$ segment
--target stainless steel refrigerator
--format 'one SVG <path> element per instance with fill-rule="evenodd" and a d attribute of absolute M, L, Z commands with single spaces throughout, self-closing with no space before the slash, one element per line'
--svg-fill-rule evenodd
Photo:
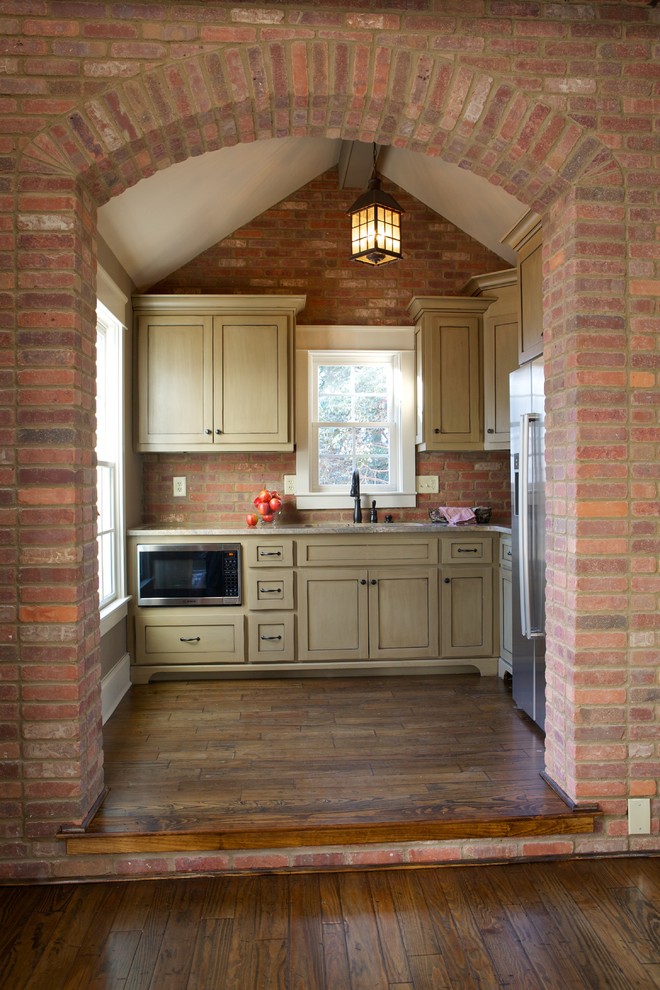
<path fill-rule="evenodd" d="M 545 721 L 545 436 L 544 413 L 544 373 L 542 357 L 525 364 L 510 375 L 512 517 L 512 538 L 513 554 L 512 577 L 513 626 L 512 637 L 512 692 L 515 703 L 543 729 Z"/>

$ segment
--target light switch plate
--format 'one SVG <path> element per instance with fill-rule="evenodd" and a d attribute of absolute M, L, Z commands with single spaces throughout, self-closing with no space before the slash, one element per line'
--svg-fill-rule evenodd
<path fill-rule="evenodd" d="M 438 476 L 416 476 L 416 493 L 438 493 L 439 489 L 439 481 Z"/>
<path fill-rule="evenodd" d="M 650 834 L 651 829 L 650 818 L 650 798 L 628 799 L 628 835 L 641 834 Z"/>

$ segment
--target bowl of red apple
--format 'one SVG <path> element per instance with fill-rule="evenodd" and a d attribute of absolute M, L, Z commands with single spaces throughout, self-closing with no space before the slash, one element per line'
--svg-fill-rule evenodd
<path fill-rule="evenodd" d="M 281 509 L 283 504 L 282 500 L 277 491 L 269 490 L 264 487 L 253 500 L 253 503 L 256 511 L 247 514 L 246 519 L 248 526 L 253 527 L 261 523 L 268 525 L 273 523 Z"/>

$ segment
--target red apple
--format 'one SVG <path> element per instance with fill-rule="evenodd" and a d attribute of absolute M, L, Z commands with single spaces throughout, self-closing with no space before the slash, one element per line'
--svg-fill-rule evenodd
<path fill-rule="evenodd" d="M 273 513 L 278 512 L 282 506 L 282 502 L 279 496 L 274 495 L 269 502 L 269 506 Z"/>
<path fill-rule="evenodd" d="M 271 514 L 270 506 L 268 501 L 262 501 L 257 504 L 257 510 L 259 514 L 263 517 L 267 515 Z"/>
<path fill-rule="evenodd" d="M 274 514 L 272 513 L 268 513 L 266 514 L 262 514 L 262 521 L 268 523 L 272 522 L 274 518 Z"/>
<path fill-rule="evenodd" d="M 272 493 L 268 490 L 264 488 L 262 489 L 257 497 L 258 501 L 263 502 L 269 502 Z"/>
<path fill-rule="evenodd" d="M 253 527 L 257 525 L 259 517 L 257 514 L 252 513 L 248 513 L 246 516 L 246 521 L 248 526 Z"/>

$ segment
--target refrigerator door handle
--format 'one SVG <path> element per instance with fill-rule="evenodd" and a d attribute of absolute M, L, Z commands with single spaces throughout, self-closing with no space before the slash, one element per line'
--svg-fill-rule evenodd
<path fill-rule="evenodd" d="M 530 520 L 532 508 L 530 497 L 532 486 L 536 483 L 531 466 L 531 435 L 534 423 L 538 422 L 538 417 L 532 413 L 526 413 L 521 416 L 520 455 L 519 468 L 519 534 L 520 550 L 519 573 L 521 616 L 521 632 L 528 639 L 542 637 L 544 633 L 533 620 L 532 610 L 531 571 L 532 551 L 530 527 Z"/>

